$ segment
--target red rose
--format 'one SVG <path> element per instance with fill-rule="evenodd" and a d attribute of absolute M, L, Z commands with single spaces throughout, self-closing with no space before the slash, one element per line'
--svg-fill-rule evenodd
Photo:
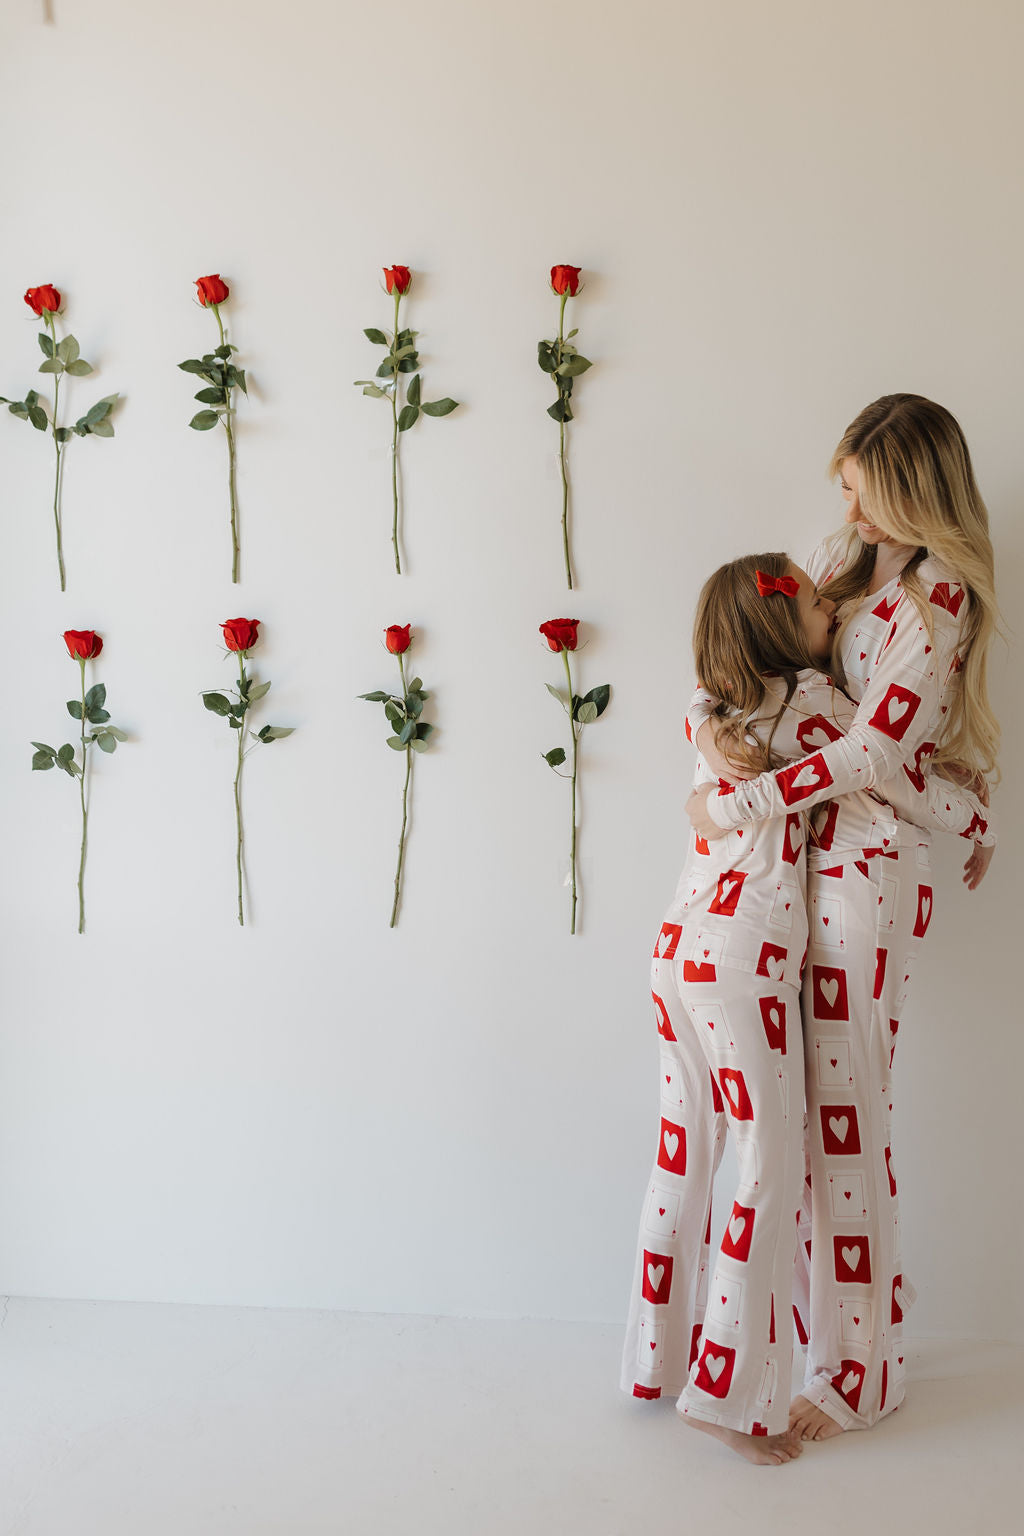
<path fill-rule="evenodd" d="M 200 302 L 203 307 L 210 305 L 218 305 L 226 300 L 229 295 L 229 289 L 217 273 L 197 279 L 195 284 Z"/>
<path fill-rule="evenodd" d="M 404 295 L 409 289 L 411 282 L 411 276 L 410 269 L 404 266 L 397 265 L 390 268 L 383 268 L 387 291 L 389 295 L 397 291 L 399 295 Z"/>
<path fill-rule="evenodd" d="M 37 317 L 41 317 L 43 311 L 55 312 L 59 310 L 61 299 L 60 292 L 52 285 L 47 284 L 27 290 L 24 296 L 24 301 L 30 306 Z"/>
<path fill-rule="evenodd" d="M 561 295 L 568 291 L 570 296 L 575 296 L 578 291 L 580 268 L 568 265 L 556 265 L 551 268 L 550 280 L 552 289 L 556 294 Z"/>
<path fill-rule="evenodd" d="M 385 632 L 387 649 L 393 654 L 402 654 L 408 649 L 411 643 L 410 625 L 390 625 Z"/>
<path fill-rule="evenodd" d="M 81 631 L 69 630 L 62 635 L 70 655 L 73 659 L 87 660 L 97 658 L 103 649 L 103 640 L 95 631 Z"/>
<path fill-rule="evenodd" d="M 227 648 L 231 651 L 245 653 L 256 644 L 259 637 L 258 631 L 259 621 L 239 617 L 223 622 L 221 626 Z"/>
<path fill-rule="evenodd" d="M 577 631 L 580 620 L 562 618 L 547 621 L 539 626 L 539 632 L 545 636 L 552 651 L 575 651 L 577 644 Z"/>

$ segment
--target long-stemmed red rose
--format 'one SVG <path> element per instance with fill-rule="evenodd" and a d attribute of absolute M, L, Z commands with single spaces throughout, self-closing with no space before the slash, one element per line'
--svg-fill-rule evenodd
<path fill-rule="evenodd" d="M 565 691 L 549 683 L 547 689 L 559 702 L 570 720 L 572 764 L 570 773 L 558 775 L 571 781 L 571 826 L 569 872 L 567 883 L 571 883 L 572 896 L 570 932 L 576 933 L 577 882 L 576 861 L 577 833 L 577 785 L 580 741 L 583 727 L 597 719 L 606 710 L 610 696 L 610 684 L 599 685 L 581 697 L 574 690 L 568 654 L 577 650 L 579 620 L 562 618 L 547 621 L 538 627 L 551 651 L 562 655 L 567 685 Z M 557 747 L 542 755 L 555 773 L 566 760 L 565 748 Z"/>
<path fill-rule="evenodd" d="M 85 918 L 84 895 L 84 876 L 87 842 L 88 814 L 87 780 L 89 759 L 86 751 L 94 742 L 105 754 L 114 752 L 118 743 L 127 739 L 124 731 L 108 724 L 110 716 L 105 707 L 106 687 L 101 683 L 85 689 L 86 662 L 97 659 L 103 650 L 103 639 L 94 631 L 68 630 L 63 635 L 68 655 L 80 665 L 80 697 L 66 702 L 68 713 L 80 722 L 81 763 L 76 759 L 74 746 L 67 742 L 58 749 L 33 740 L 34 753 L 31 766 L 33 770 L 61 769 L 70 777 L 79 780 L 81 819 L 81 836 L 78 878 L 79 933 L 84 932 Z M 86 737 L 86 722 L 99 727 Z"/>
<path fill-rule="evenodd" d="M 118 397 L 116 393 L 100 400 L 71 426 L 60 426 L 59 421 L 59 399 L 62 376 L 82 377 L 93 372 L 92 366 L 81 357 L 78 340 L 69 334 L 58 340 L 55 319 L 62 314 L 60 292 L 50 283 L 26 290 L 24 300 L 36 317 L 42 319 L 45 329 L 37 335 L 44 358 L 38 372 L 54 375 L 54 399 L 50 417 L 36 390 L 29 390 L 23 400 L 15 401 L 0 396 L 0 403 L 6 403 L 11 414 L 29 421 L 38 431 L 50 431 L 55 449 L 55 466 L 53 508 L 59 574 L 61 590 L 67 588 L 63 550 L 61 498 L 64 447 L 72 435 L 110 437 L 115 434 L 111 414 Z"/>
<path fill-rule="evenodd" d="M 421 399 L 420 361 L 415 342 L 418 332 L 399 328 L 399 305 L 411 286 L 410 268 L 396 265 L 383 269 L 387 294 L 394 300 L 394 329 L 391 337 L 376 327 L 365 328 L 364 334 L 371 342 L 388 348 L 387 354 L 376 372 L 376 380 L 355 380 L 365 396 L 388 399 L 392 410 L 391 473 L 393 508 L 392 540 L 396 573 L 401 574 L 399 543 L 399 490 L 398 453 L 399 435 L 413 427 L 421 414 L 442 418 L 457 408 L 458 402 L 448 397 L 430 403 Z M 406 403 L 399 408 L 400 376 L 404 374 L 413 374 L 406 389 Z"/>
<path fill-rule="evenodd" d="M 208 381 L 193 397 L 207 407 L 195 414 L 188 425 L 196 431 L 208 431 L 221 422 L 226 432 L 229 461 L 229 490 L 232 551 L 232 582 L 238 583 L 240 552 L 236 484 L 236 451 L 233 418 L 236 413 L 232 391 L 237 388 L 247 395 L 246 373 L 232 363 L 231 357 L 238 350 L 227 341 L 219 306 L 228 299 L 230 290 L 219 274 L 212 274 L 195 280 L 197 299 L 202 307 L 211 309 L 218 325 L 220 344 L 215 350 L 199 359 L 187 359 L 178 365 L 180 369 Z"/>
<path fill-rule="evenodd" d="M 556 400 L 546 411 L 559 425 L 559 461 L 562 485 L 562 537 L 567 589 L 572 590 L 573 580 L 568 531 L 568 514 L 569 492 L 566 463 L 566 424 L 574 418 L 570 401 L 574 379 L 591 367 L 591 362 L 580 354 L 572 340 L 578 333 L 577 328 L 564 335 L 564 317 L 567 298 L 577 296 L 581 268 L 564 264 L 552 266 L 550 273 L 550 287 L 560 301 L 558 336 L 552 340 L 542 340 L 538 345 L 538 363 L 541 369 L 550 376 L 558 392 Z"/>
<path fill-rule="evenodd" d="M 240 618 L 226 620 L 221 626 L 227 651 L 237 656 L 239 669 L 238 687 L 229 691 L 235 696 L 233 700 L 223 693 L 214 691 L 202 693 L 204 706 L 213 713 L 226 719 L 229 727 L 237 733 L 236 769 L 233 788 L 236 830 L 237 915 L 239 924 L 244 926 L 243 885 L 243 830 L 241 796 L 242 769 L 246 757 L 259 746 L 291 735 L 294 728 L 265 725 L 258 732 L 248 731 L 254 745 L 245 749 L 245 720 L 249 709 L 269 692 L 271 681 L 257 682 L 246 671 L 245 664 L 249 652 L 259 640 L 259 620 Z"/>
<path fill-rule="evenodd" d="M 407 683 L 405 672 L 404 656 L 412 644 L 411 625 L 390 625 L 385 631 L 386 650 L 397 657 L 402 689 L 400 696 L 380 690 L 361 695 L 362 699 L 383 704 L 386 717 L 394 733 L 386 738 L 390 748 L 405 752 L 406 768 L 402 800 L 402 820 L 392 908 L 389 927 L 396 925 L 401 892 L 413 751 L 422 752 L 427 749 L 434 727 L 421 719 L 423 707 L 429 695 L 423 691 L 421 679 L 417 676 Z"/>

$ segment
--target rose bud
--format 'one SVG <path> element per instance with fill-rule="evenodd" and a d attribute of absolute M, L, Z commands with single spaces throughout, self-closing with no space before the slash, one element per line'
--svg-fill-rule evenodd
<path fill-rule="evenodd" d="M 257 643 L 259 621 L 239 617 L 226 621 L 221 625 L 227 650 L 244 654 Z"/>
<path fill-rule="evenodd" d="M 386 284 L 387 293 L 391 296 L 396 290 L 399 295 L 404 295 L 408 290 L 411 284 L 411 276 L 410 269 L 404 266 L 397 265 L 390 268 L 383 268 Z"/>
<path fill-rule="evenodd" d="M 408 649 L 411 643 L 410 623 L 403 626 L 397 625 L 390 625 L 385 632 L 387 649 L 393 654 L 402 654 Z"/>
<path fill-rule="evenodd" d="M 229 295 L 229 289 L 217 273 L 197 279 L 195 283 L 200 303 L 204 307 L 211 305 L 215 306 L 225 301 Z"/>
<path fill-rule="evenodd" d="M 41 317 L 43 311 L 55 312 L 59 310 L 61 301 L 61 294 L 53 285 L 43 285 L 26 291 L 24 301 L 30 306 L 37 317 Z"/>
<path fill-rule="evenodd" d="M 84 660 L 93 659 L 99 656 L 103 647 L 103 640 L 95 631 L 79 631 L 69 630 L 62 635 L 70 655 L 73 659 Z"/>
<path fill-rule="evenodd" d="M 570 296 L 576 296 L 579 284 L 579 276 L 581 268 L 569 265 L 556 265 L 551 268 L 550 279 L 552 289 L 558 295 L 564 295 L 567 291 Z"/>
<path fill-rule="evenodd" d="M 539 632 L 547 639 L 549 647 L 553 652 L 566 651 L 575 651 L 577 644 L 577 631 L 580 620 L 563 618 L 547 621 L 539 626 Z"/>

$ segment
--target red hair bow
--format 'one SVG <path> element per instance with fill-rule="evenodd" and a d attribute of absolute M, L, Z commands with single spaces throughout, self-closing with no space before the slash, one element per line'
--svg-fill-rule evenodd
<path fill-rule="evenodd" d="M 759 596 L 764 597 L 779 591 L 788 597 L 794 597 L 798 595 L 799 587 L 797 581 L 791 576 L 776 577 L 764 574 L 759 570 L 755 570 L 757 586 Z"/>

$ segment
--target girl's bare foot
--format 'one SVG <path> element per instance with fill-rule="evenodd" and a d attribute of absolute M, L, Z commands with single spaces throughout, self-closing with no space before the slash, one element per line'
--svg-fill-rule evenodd
<path fill-rule="evenodd" d="M 803 1448 L 798 1437 L 793 1436 L 791 1432 L 768 1436 L 758 1436 L 750 1435 L 687 1415 L 679 1414 L 682 1421 L 694 1428 L 710 1435 L 750 1462 L 757 1465 L 778 1465 L 796 1458 L 801 1454 Z"/>
<path fill-rule="evenodd" d="M 790 1405 L 789 1434 L 800 1440 L 824 1440 L 843 1433 L 842 1427 L 823 1410 L 799 1394 Z"/>

